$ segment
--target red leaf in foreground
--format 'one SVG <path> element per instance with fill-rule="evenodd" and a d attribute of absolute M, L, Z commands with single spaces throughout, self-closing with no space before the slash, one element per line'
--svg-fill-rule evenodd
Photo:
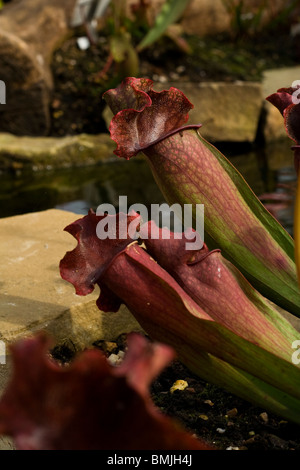
<path fill-rule="evenodd" d="M 23 450 L 131 450 L 163 449 L 170 450 L 211 450 L 210 446 L 192 436 L 160 412 L 151 401 L 148 389 L 150 383 L 174 357 L 173 350 L 167 346 L 157 343 L 152 344 L 143 337 L 134 333 L 128 336 L 128 349 L 123 363 L 116 367 L 110 365 L 104 355 L 99 351 L 94 349 L 86 350 L 77 357 L 71 365 L 65 366 L 58 365 L 47 356 L 49 341 L 43 334 L 33 338 L 21 340 L 12 346 L 12 355 L 14 367 L 13 375 L 0 401 L 0 433 L 11 436 L 14 440 L 17 448 Z"/>

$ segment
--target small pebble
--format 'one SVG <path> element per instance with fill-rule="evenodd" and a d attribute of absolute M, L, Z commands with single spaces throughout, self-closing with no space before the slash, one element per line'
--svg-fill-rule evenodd
<path fill-rule="evenodd" d="M 103 350 L 107 353 L 114 353 L 114 352 L 117 348 L 117 346 L 116 342 L 106 341 L 104 341 L 103 344 Z"/>
<path fill-rule="evenodd" d="M 64 113 L 62 110 L 58 110 L 60 111 L 53 112 L 52 116 L 53 116 L 54 119 L 57 119 L 61 117 Z"/>
<path fill-rule="evenodd" d="M 207 404 L 212 407 L 213 405 L 214 407 L 214 404 L 211 400 L 207 399 L 209 400 L 205 400 L 204 403 Z"/>
<path fill-rule="evenodd" d="M 52 103 L 52 107 L 53 109 L 57 109 L 61 104 L 61 101 L 58 99 L 54 99 Z"/>
<path fill-rule="evenodd" d="M 223 434 L 226 430 L 222 428 L 217 428 L 216 431 L 221 434 Z"/>
<path fill-rule="evenodd" d="M 84 36 L 83 37 L 79 37 L 77 40 L 77 44 L 79 49 L 82 50 L 87 50 L 90 46 L 90 42 L 88 38 Z"/>
<path fill-rule="evenodd" d="M 209 419 L 207 415 L 204 414 L 200 414 L 199 417 L 200 419 L 205 420 L 205 421 Z"/>
<path fill-rule="evenodd" d="M 249 445 L 253 445 L 251 444 L 255 443 L 255 437 L 252 437 L 244 441 L 244 444 Z"/>
<path fill-rule="evenodd" d="M 238 412 L 237 408 L 234 408 L 230 410 L 227 413 L 227 417 L 230 417 L 231 418 L 236 416 Z"/>
<path fill-rule="evenodd" d="M 259 417 L 260 417 L 262 421 L 266 424 L 268 423 L 268 414 L 265 412 L 261 412 L 263 413 L 260 413 Z"/>
<path fill-rule="evenodd" d="M 117 354 L 110 354 L 110 356 L 108 358 L 109 363 L 114 366 L 115 366 L 119 365 L 122 361 L 125 353 L 123 351 L 119 351 L 119 353 Z"/>
<path fill-rule="evenodd" d="M 165 84 L 163 83 L 167 83 L 168 80 L 166 76 L 162 75 L 160 76 L 159 76 L 158 80 L 159 82 Z"/>
<path fill-rule="evenodd" d="M 176 390 L 183 390 L 187 388 L 188 387 L 188 383 L 186 381 L 182 380 L 177 380 L 172 386 L 170 389 L 171 394 L 172 393 Z"/>
<path fill-rule="evenodd" d="M 173 80 L 178 80 L 180 77 L 178 73 L 174 72 L 170 72 L 170 78 Z"/>

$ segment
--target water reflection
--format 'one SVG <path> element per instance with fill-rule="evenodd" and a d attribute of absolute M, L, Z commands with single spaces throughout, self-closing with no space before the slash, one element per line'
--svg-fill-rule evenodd
<path fill-rule="evenodd" d="M 96 210 L 97 206 L 102 203 L 109 203 L 118 208 L 118 200 L 120 195 L 128 195 L 128 205 L 139 202 L 148 206 L 152 203 L 162 203 L 164 200 L 154 181 L 150 170 L 144 159 L 136 158 L 128 162 L 121 159 L 92 167 L 67 170 L 51 171 L 35 174 L 29 174 L 18 176 L 0 176 L 0 218 L 24 213 L 56 208 L 67 210 L 82 214 L 86 214 L 89 208 Z"/>
<path fill-rule="evenodd" d="M 271 213 L 285 228 L 289 232 L 292 237 L 293 235 L 294 203 L 295 199 L 297 180 L 295 171 L 293 167 L 288 167 L 277 170 L 275 175 L 276 183 L 275 191 L 270 193 L 261 194 L 259 197 L 265 206 Z"/>
<path fill-rule="evenodd" d="M 265 175 L 265 189 L 262 193 L 258 193 L 258 195 L 265 206 L 272 214 L 293 237 L 294 205 L 297 182 L 297 177 L 294 165 L 294 158 L 291 149 L 291 141 L 288 139 L 284 140 L 275 143 L 264 148 L 261 152 L 264 156 L 260 159 L 262 175 Z"/>
<path fill-rule="evenodd" d="M 71 211 L 80 214 L 86 214 L 90 208 L 96 209 L 99 204 L 106 203 L 113 204 L 118 210 L 119 196 L 127 195 L 128 201 L 128 207 L 135 203 L 145 204 L 150 210 L 150 204 L 155 203 L 159 204 L 163 203 L 164 199 L 154 180 L 146 160 L 142 156 L 128 161 L 119 159 L 87 168 L 80 168 L 69 170 L 49 171 L 42 173 L 30 173 L 19 175 L 0 175 L 0 217 L 4 217 L 55 208 Z M 253 190 L 261 199 L 268 209 L 285 227 L 292 235 L 293 217 L 293 209 L 296 180 L 296 174 L 293 167 L 293 155 L 290 149 L 290 142 L 284 142 L 258 150 L 253 149 L 245 154 L 220 148 L 239 171 Z"/>

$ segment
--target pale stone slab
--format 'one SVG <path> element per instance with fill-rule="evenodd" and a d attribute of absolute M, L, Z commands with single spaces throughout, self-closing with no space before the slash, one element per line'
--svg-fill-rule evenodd
<path fill-rule="evenodd" d="M 92 165 L 102 161 L 107 161 L 113 156 L 113 152 L 115 145 L 111 139 L 109 134 L 103 133 L 96 135 L 81 134 L 72 136 L 58 137 L 44 137 L 18 136 L 8 133 L 0 133 L 0 169 L 29 169 L 38 170 L 74 167 Z"/>
<path fill-rule="evenodd" d="M 154 89 L 158 91 L 172 87 L 177 88 L 182 91 L 195 107 L 189 113 L 189 124 L 197 124 L 201 123 L 203 126 L 200 130 L 201 135 L 208 140 L 212 142 L 228 141 L 237 142 L 253 142 L 256 137 L 262 106 L 262 88 L 260 83 L 254 82 L 244 82 L 238 81 L 233 83 L 217 82 L 198 82 L 200 83 L 184 82 L 169 82 L 165 84 L 155 83 Z"/>
<path fill-rule="evenodd" d="M 15 450 L 15 448 L 13 442 L 10 438 L 6 437 L 0 437 L 0 450 Z"/>
<path fill-rule="evenodd" d="M 38 330 L 42 329 L 52 334 L 56 342 L 70 341 L 78 348 L 84 348 L 97 339 L 107 339 L 111 340 L 123 332 L 139 329 L 138 325 L 126 308 L 122 308 L 119 313 L 104 313 L 99 311 L 95 304 L 100 291 L 96 290 L 88 296 L 84 297 L 75 295 L 74 286 L 60 278 L 59 263 L 67 251 L 72 250 L 76 245 L 75 239 L 62 229 L 80 217 L 76 214 L 59 210 L 52 209 L 43 212 L 33 213 L 7 218 L 0 220 L 0 249 L 1 255 L 0 278 L 0 339 L 9 342 Z"/>
<path fill-rule="evenodd" d="M 263 84 L 263 90 L 265 97 L 277 91 L 277 89 L 291 87 L 293 82 L 296 80 L 300 80 L 300 66 L 296 66 L 294 67 L 288 67 L 277 69 L 272 69 L 268 70 L 264 73 Z"/>

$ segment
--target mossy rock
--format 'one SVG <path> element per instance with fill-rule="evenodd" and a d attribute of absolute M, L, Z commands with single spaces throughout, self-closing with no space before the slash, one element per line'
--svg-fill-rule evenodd
<path fill-rule="evenodd" d="M 58 138 L 54 137 L 30 137 L 16 136 L 3 132 L 0 136 L 0 170 L 7 170 L 30 169 L 34 170 L 63 168 L 93 165 L 101 161 L 106 161 L 113 157 L 113 152 L 115 145 L 108 134 L 91 135 L 83 134 Z"/>

